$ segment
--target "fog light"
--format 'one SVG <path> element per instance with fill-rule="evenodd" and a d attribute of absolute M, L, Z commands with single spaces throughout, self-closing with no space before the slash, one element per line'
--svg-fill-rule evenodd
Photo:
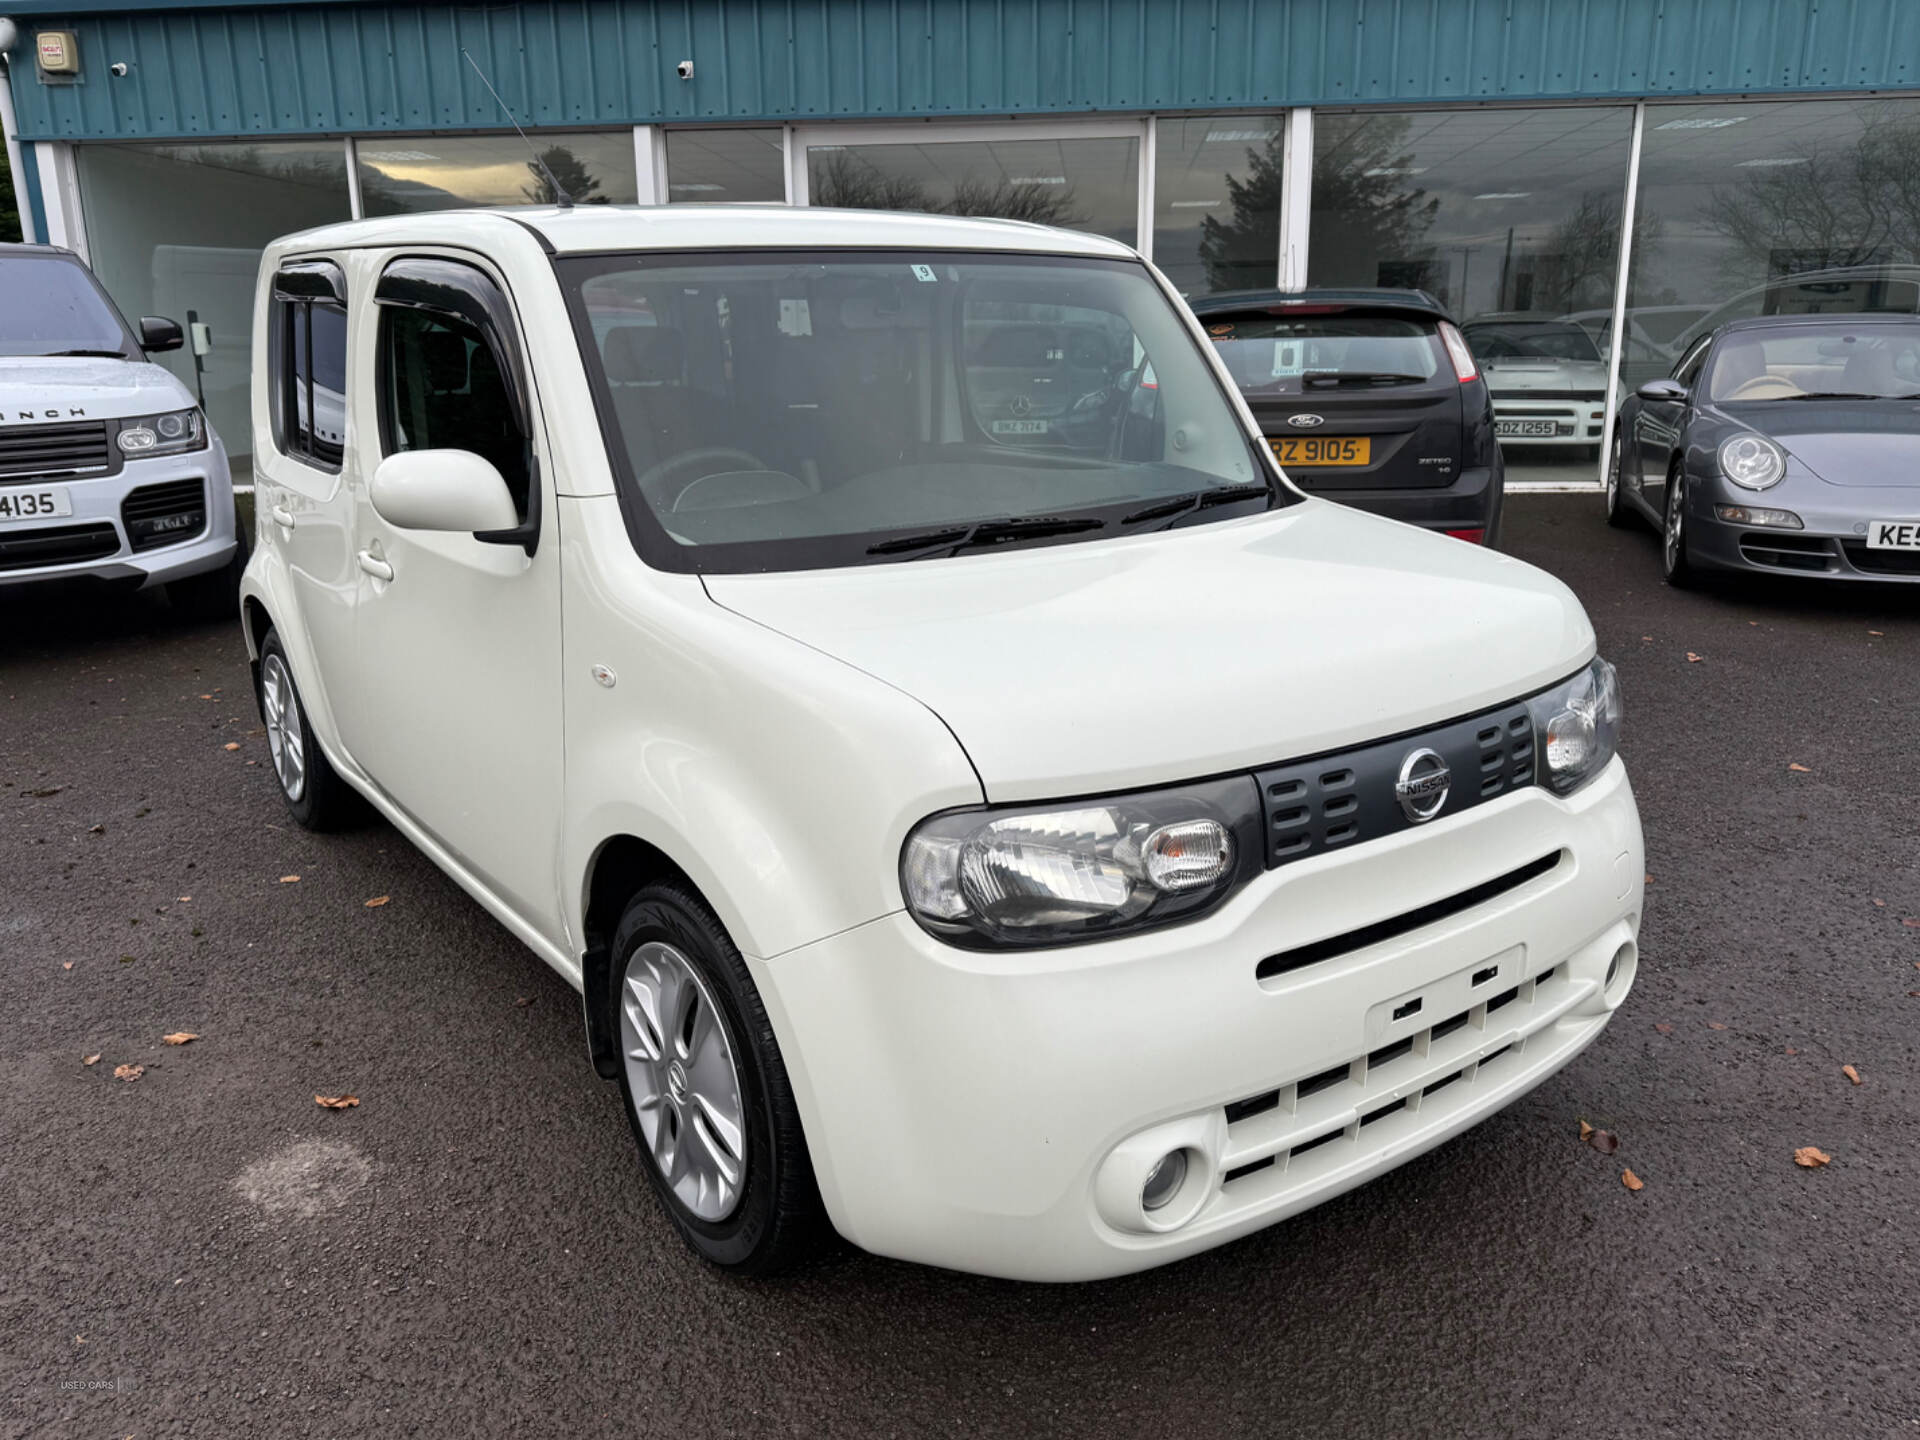
<path fill-rule="evenodd" d="M 1163 1209 L 1176 1195 L 1184 1183 L 1187 1172 L 1187 1161 L 1185 1149 L 1178 1149 L 1165 1154 L 1148 1174 L 1142 1190 L 1141 1201 L 1143 1208 L 1149 1212 Z"/>
<path fill-rule="evenodd" d="M 1799 530 L 1804 528 L 1802 520 L 1792 512 L 1776 509 L 1731 505 L 1717 505 L 1716 510 L 1717 517 L 1724 522 L 1757 527 L 1766 527 Z"/>

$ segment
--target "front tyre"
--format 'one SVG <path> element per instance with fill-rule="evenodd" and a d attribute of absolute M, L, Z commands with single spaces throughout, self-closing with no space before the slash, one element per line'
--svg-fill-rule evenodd
<path fill-rule="evenodd" d="M 261 646 L 258 682 L 260 707 L 266 730 L 273 769 L 291 816 L 304 828 L 321 832 L 344 828 L 365 817 L 365 802 L 339 777 L 317 744 L 276 627 L 269 630 Z"/>
<path fill-rule="evenodd" d="M 1621 431 L 1616 428 L 1609 450 L 1609 456 L 1605 479 L 1605 517 L 1608 524 L 1616 528 L 1628 527 L 1631 518 L 1622 495 L 1624 446 Z"/>
<path fill-rule="evenodd" d="M 799 1115 L 772 1028 L 740 954 L 706 904 L 682 885 L 660 884 L 641 889 L 629 902 L 615 931 L 609 975 L 612 1008 L 621 1056 L 619 1080 L 626 1111 L 650 1179 L 677 1228 L 695 1251 L 714 1265 L 746 1275 L 765 1275 L 786 1267 L 814 1248 L 821 1209 Z"/>
<path fill-rule="evenodd" d="M 1686 522 L 1687 478 L 1684 465 L 1676 461 L 1668 480 L 1661 555 L 1663 579 L 1672 587 L 1685 589 L 1693 584 L 1695 573 L 1688 554 L 1689 535 Z"/>

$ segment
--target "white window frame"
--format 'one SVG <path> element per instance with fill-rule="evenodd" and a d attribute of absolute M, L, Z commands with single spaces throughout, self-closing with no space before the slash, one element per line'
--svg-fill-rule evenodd
<path fill-rule="evenodd" d="M 70 249 L 91 266 L 91 261 L 73 144 L 68 142 L 34 142 L 48 243 Z M 22 212 L 23 230 L 31 225 L 27 213 Z"/>

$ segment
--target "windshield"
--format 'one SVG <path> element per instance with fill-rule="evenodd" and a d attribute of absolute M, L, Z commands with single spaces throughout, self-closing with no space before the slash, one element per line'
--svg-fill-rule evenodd
<path fill-rule="evenodd" d="M 1128 533 L 1149 524 L 1198 523 L 1297 499 L 1274 479 L 1178 313 L 1138 263 L 1029 255 L 751 252 L 732 255 L 623 254 L 558 261 L 626 499 L 629 527 L 647 560 L 664 568 L 703 571 L 792 569 L 919 558 L 974 546 Z"/>
<path fill-rule="evenodd" d="M 1304 317 L 1250 315 L 1202 319 L 1231 375 L 1244 392 L 1266 396 L 1303 393 L 1345 380 L 1384 384 L 1418 383 L 1432 378 L 1439 370 L 1441 359 L 1435 323 L 1394 317 L 1333 315 Z"/>
<path fill-rule="evenodd" d="M 127 355 L 130 339 L 124 325 L 89 274 L 77 261 L 55 255 L 0 255 L 0 293 L 6 300 L 0 307 L 0 356 L 45 356 L 77 351 Z"/>
<path fill-rule="evenodd" d="M 1773 330 L 1735 331 L 1724 338 L 1715 351 L 1706 388 L 1712 402 L 1802 400 L 1827 396 L 1872 399 L 1904 399 L 1920 396 L 1920 323 L 1849 324 L 1839 320 L 1829 324 L 1797 324 Z"/>
<path fill-rule="evenodd" d="M 1557 323 L 1482 323 L 1463 326 L 1462 331 L 1474 355 L 1483 362 L 1535 358 L 1598 362 L 1602 358 L 1592 335 L 1578 325 Z"/>

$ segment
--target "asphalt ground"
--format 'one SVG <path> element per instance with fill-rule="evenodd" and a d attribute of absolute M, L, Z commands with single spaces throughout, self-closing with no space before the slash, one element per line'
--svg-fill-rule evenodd
<path fill-rule="evenodd" d="M 704 1269 L 675 1237 L 643 1181 L 616 1095 L 585 1064 L 575 995 L 389 829 L 313 837 L 283 816 L 234 628 L 182 626 L 159 601 L 0 600 L 0 1426 L 7 1435 L 573 1435 L 1920 1436 L 1920 1093 L 1915 1086 L 1920 994 L 1920 592 L 1792 588 L 1680 594 L 1661 586 L 1651 534 L 1608 531 L 1591 496 L 1513 500 L 1507 544 L 1574 585 L 1625 680 L 1627 756 L 1645 819 L 1651 876 L 1638 987 L 1596 1045 L 1521 1103 L 1384 1179 L 1252 1238 L 1172 1267 L 1096 1286 L 1028 1287 L 882 1261 L 841 1246 L 777 1282 L 739 1283 Z M 1612 1156 L 1579 1140 L 1581 1119 L 1620 1137 Z M 1833 1157 L 1819 1170 L 1793 1163 L 1803 1145 Z M 346 1093 L 362 1103 L 329 1113 L 313 1097 Z"/>

